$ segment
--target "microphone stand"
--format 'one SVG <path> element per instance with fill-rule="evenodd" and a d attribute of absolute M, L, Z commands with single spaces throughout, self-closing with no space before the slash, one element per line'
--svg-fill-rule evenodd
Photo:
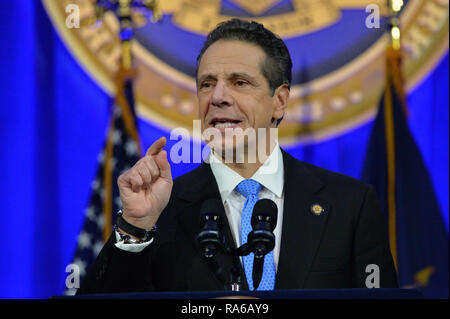
<path fill-rule="evenodd" d="M 239 263 L 240 263 L 238 251 L 238 249 L 234 248 L 233 247 L 232 252 L 233 262 L 230 274 L 231 274 L 231 291 L 240 291 L 241 285 L 241 279 Z"/>
<path fill-rule="evenodd" d="M 241 289 L 241 282 L 240 261 L 240 257 L 242 256 L 246 256 L 251 252 L 247 243 L 237 248 L 231 248 L 227 251 L 233 256 L 233 261 L 231 271 L 230 273 L 231 277 L 231 290 L 234 291 L 240 291 Z"/>

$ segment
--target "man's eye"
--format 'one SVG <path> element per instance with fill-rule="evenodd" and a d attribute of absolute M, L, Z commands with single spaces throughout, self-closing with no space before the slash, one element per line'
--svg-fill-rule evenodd
<path fill-rule="evenodd" d="M 201 88 L 207 88 L 211 87 L 211 83 L 209 82 L 204 82 L 201 84 Z"/>
<path fill-rule="evenodd" d="M 245 81 L 239 80 L 235 82 L 236 85 L 240 87 L 244 86 L 248 83 Z"/>

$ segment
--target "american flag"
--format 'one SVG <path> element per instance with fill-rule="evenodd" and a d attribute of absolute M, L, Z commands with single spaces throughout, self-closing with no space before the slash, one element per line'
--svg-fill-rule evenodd
<path fill-rule="evenodd" d="M 98 167 L 96 176 L 91 186 L 92 191 L 89 203 L 85 211 L 85 218 L 83 227 L 78 236 L 76 252 L 72 263 L 78 266 L 81 281 L 94 261 L 112 232 L 116 214 L 122 207 L 117 181 L 120 174 L 129 169 L 141 158 L 141 151 L 136 126 L 132 85 L 133 71 L 120 70 L 116 77 L 117 92 L 113 106 L 112 117 L 105 146 L 98 157 Z M 75 295 L 76 288 L 65 290 L 66 295 Z"/>

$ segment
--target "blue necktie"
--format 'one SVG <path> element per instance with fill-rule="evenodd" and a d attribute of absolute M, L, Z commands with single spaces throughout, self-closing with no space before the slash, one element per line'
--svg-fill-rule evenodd
<path fill-rule="evenodd" d="M 241 245 L 246 244 L 248 235 L 252 230 L 251 219 L 254 206 L 258 199 L 258 195 L 261 188 L 261 184 L 251 179 L 247 179 L 238 184 L 236 188 L 239 193 L 243 195 L 246 199 L 242 212 L 241 221 Z M 272 251 L 264 257 L 263 275 L 259 286 L 257 290 L 273 290 L 275 283 L 275 274 L 276 274 L 273 256 L 273 251 Z M 243 260 L 245 273 L 250 290 L 254 290 L 252 275 L 254 257 L 254 253 L 251 253 L 247 256 L 243 256 Z"/>

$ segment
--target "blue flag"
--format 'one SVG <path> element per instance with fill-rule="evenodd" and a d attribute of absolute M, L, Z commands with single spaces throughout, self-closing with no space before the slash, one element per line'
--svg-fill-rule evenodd
<path fill-rule="evenodd" d="M 369 142 L 362 177 L 363 181 L 374 186 L 388 221 L 391 250 L 399 275 L 399 282 L 401 287 L 414 287 L 420 289 L 426 298 L 448 298 L 449 292 L 449 249 L 448 234 L 441 215 L 441 211 L 436 197 L 434 193 L 433 186 L 420 152 L 409 129 L 406 117 L 406 106 L 401 73 L 401 50 L 388 49 L 387 55 L 386 82 L 385 90 L 379 105 L 378 112 Z"/>

